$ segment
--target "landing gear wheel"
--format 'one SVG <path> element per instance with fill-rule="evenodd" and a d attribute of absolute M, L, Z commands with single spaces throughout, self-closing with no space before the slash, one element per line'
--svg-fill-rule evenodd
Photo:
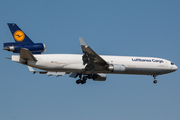
<path fill-rule="evenodd" d="M 93 77 L 93 75 L 91 73 L 89 76 L 88 74 L 88 79 L 92 79 Z"/>
<path fill-rule="evenodd" d="M 80 84 L 81 82 L 80 78 L 79 80 L 76 81 L 77 84 Z"/>
<path fill-rule="evenodd" d="M 84 76 L 83 79 L 84 80 L 86 81 L 87 80 L 87 76 Z"/>
<path fill-rule="evenodd" d="M 86 82 L 86 80 L 81 80 L 81 84 L 85 84 Z"/>
<path fill-rule="evenodd" d="M 156 84 L 157 82 L 157 80 L 154 80 L 153 83 Z"/>
<path fill-rule="evenodd" d="M 98 76 L 99 75 L 95 74 L 93 76 L 93 80 L 95 80 Z"/>

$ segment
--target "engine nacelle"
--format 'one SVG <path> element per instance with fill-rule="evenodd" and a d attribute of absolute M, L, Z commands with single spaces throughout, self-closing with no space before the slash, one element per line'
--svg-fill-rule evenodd
<path fill-rule="evenodd" d="M 125 66 L 122 64 L 111 64 L 108 66 L 108 70 L 112 71 L 113 72 L 124 72 L 125 70 Z"/>
<path fill-rule="evenodd" d="M 46 51 L 46 47 L 44 43 L 38 43 L 30 44 L 26 44 L 12 43 L 4 43 L 4 50 L 11 51 L 14 53 L 20 53 L 21 48 L 25 48 L 32 52 L 34 54 L 41 54 L 41 53 Z"/>
<path fill-rule="evenodd" d="M 93 77 L 94 82 L 95 81 L 105 81 L 106 79 L 106 74 L 105 74 L 99 73 L 101 74 L 96 74 L 94 79 Z"/>

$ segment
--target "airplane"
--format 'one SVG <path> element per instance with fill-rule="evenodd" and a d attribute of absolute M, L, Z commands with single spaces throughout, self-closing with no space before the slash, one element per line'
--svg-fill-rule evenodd
<path fill-rule="evenodd" d="M 92 79 L 95 81 L 105 81 L 107 77 L 106 73 L 107 74 L 123 74 L 146 75 L 151 75 L 154 79 L 153 83 L 157 83 L 156 77 L 159 75 L 167 74 L 175 71 L 179 68 L 175 64 L 168 60 L 160 58 L 152 57 L 147 57 L 125 56 L 98 55 L 90 46 L 88 46 L 83 39 L 84 38 L 79 38 L 79 39 L 83 54 L 40 54 L 46 51 L 46 47 L 44 43 L 35 43 L 14 23 L 8 23 L 9 28 L 12 34 L 15 41 L 10 43 L 4 43 L 4 50 L 6 50 L 15 53 L 19 53 L 19 55 L 12 55 L 10 59 L 13 61 L 20 63 L 27 66 L 30 72 L 42 74 L 46 74 L 49 76 L 56 75 L 57 77 L 67 74 L 71 77 L 75 78 L 80 77 L 76 82 L 78 84 L 85 84 L 87 79 Z M 40 71 L 33 70 L 35 68 L 39 69 Z"/>

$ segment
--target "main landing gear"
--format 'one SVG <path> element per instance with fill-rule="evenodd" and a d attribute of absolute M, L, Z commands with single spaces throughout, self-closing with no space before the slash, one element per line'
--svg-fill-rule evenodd
<path fill-rule="evenodd" d="M 82 80 L 80 79 L 79 79 L 75 82 L 78 84 L 82 83 L 80 84 L 85 84 L 87 79 L 87 77 L 85 75 Z"/>
<path fill-rule="evenodd" d="M 156 76 L 158 75 L 153 75 L 154 79 L 153 83 L 156 84 L 157 83 Z"/>
<path fill-rule="evenodd" d="M 78 84 L 82 83 L 80 84 L 85 84 L 87 79 L 94 79 L 98 77 L 96 74 L 91 74 L 89 75 L 81 77 L 83 76 L 81 75 L 79 75 L 80 80 L 79 78 L 76 82 Z"/>

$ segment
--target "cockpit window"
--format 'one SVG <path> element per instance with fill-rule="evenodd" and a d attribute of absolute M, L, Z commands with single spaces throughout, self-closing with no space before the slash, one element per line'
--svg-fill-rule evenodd
<path fill-rule="evenodd" d="M 171 65 L 173 65 L 175 64 L 171 62 Z"/>

